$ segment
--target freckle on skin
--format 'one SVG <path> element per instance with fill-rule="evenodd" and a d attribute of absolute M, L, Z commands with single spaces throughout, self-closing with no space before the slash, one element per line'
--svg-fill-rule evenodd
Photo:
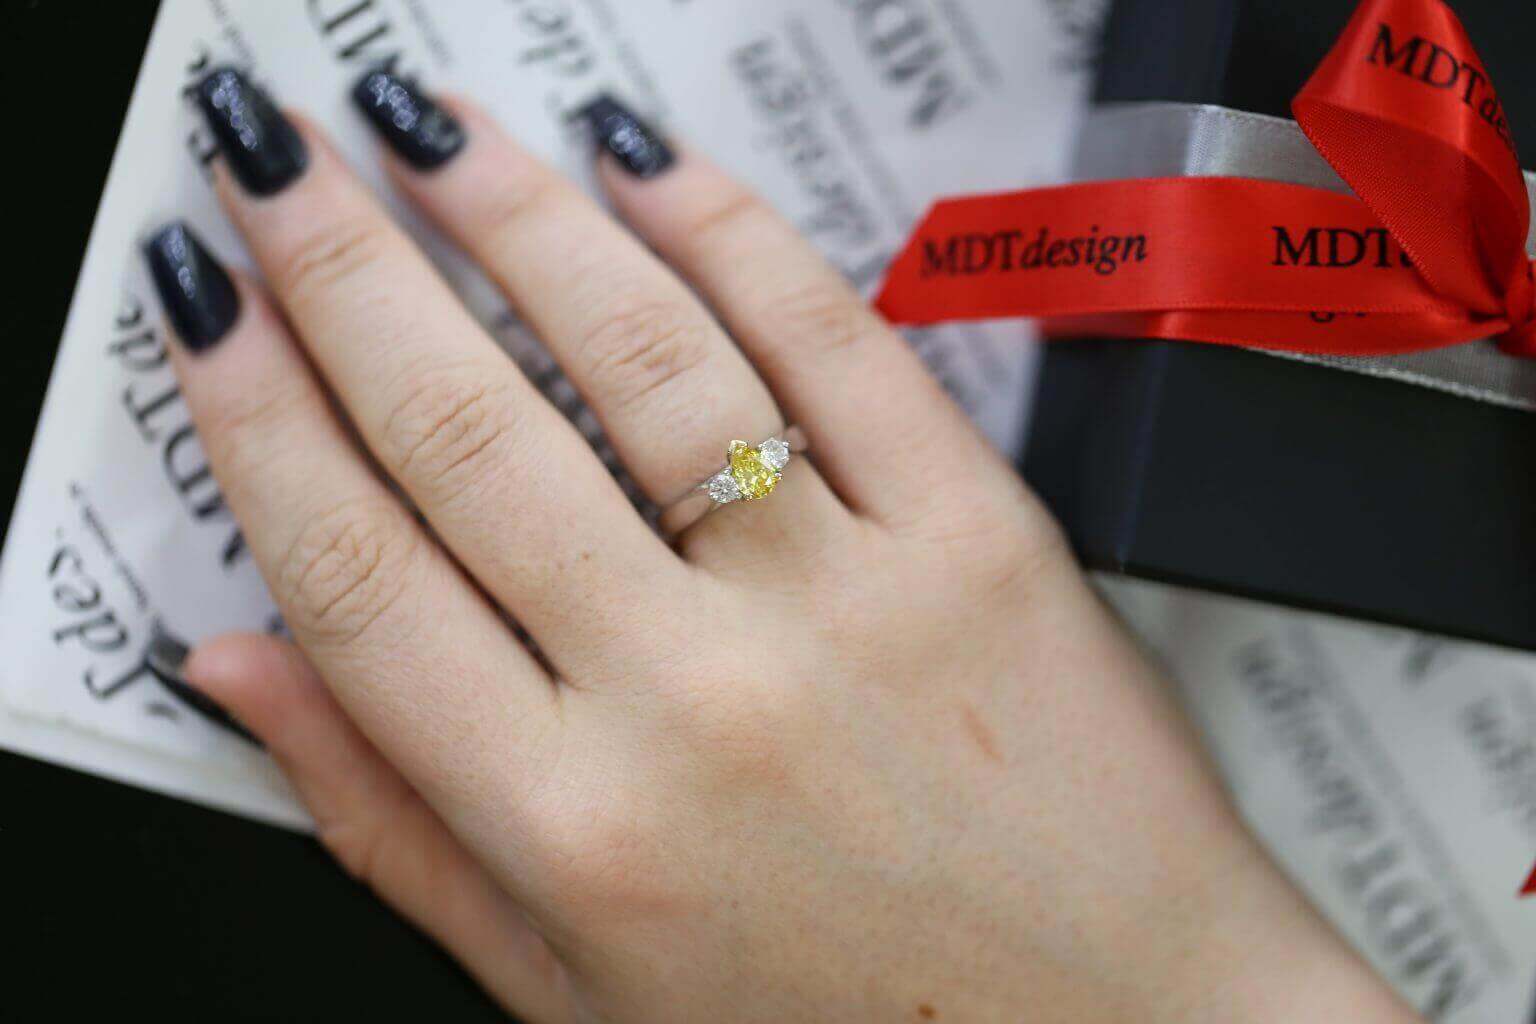
<path fill-rule="evenodd" d="M 963 706 L 963 719 L 967 730 L 985 757 L 995 763 L 1001 763 L 1003 759 L 995 737 L 976 711 L 968 703 Z"/>
<path fill-rule="evenodd" d="M 918 1008 L 918 1013 L 920 1017 L 926 1020 L 931 1020 L 937 1018 L 937 1012 L 930 1004 L 921 1004 Z"/>

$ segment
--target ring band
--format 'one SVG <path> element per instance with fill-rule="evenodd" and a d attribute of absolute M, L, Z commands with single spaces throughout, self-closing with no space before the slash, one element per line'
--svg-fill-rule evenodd
<path fill-rule="evenodd" d="M 735 502 L 757 500 L 768 497 L 777 486 L 793 454 L 802 453 L 807 449 L 804 434 L 796 427 L 791 427 L 754 447 L 741 440 L 732 441 L 727 450 L 725 465 L 696 485 L 662 512 L 659 522 L 663 534 L 669 537 L 677 535 L 716 509 Z"/>

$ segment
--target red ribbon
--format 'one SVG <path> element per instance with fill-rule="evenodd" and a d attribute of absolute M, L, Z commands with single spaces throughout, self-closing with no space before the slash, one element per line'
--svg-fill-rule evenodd
<path fill-rule="evenodd" d="M 877 304 L 890 320 L 908 324 L 1021 316 L 1044 317 L 1049 335 L 1169 338 L 1316 353 L 1385 354 L 1433 348 L 1497 336 L 1507 351 L 1536 356 L 1536 283 L 1524 248 L 1530 221 L 1529 198 L 1502 105 L 1460 21 L 1442 0 L 1364 0 L 1333 50 L 1293 102 L 1293 115 L 1314 146 L 1354 191 L 1354 197 L 1305 186 L 1236 178 L 1190 178 L 1117 181 L 942 200 L 932 209 L 892 266 Z"/>

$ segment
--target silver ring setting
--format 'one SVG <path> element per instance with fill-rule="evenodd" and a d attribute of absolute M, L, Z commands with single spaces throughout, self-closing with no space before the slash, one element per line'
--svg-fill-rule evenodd
<path fill-rule="evenodd" d="M 669 536 L 680 532 L 710 512 L 729 504 L 765 499 L 776 489 L 793 455 L 805 450 L 804 435 L 797 428 L 791 427 L 755 446 L 739 440 L 732 441 L 727 449 L 725 465 L 698 484 L 663 512 L 660 525 Z"/>
<path fill-rule="evenodd" d="M 767 497 L 775 489 L 792 454 L 789 442 L 773 436 L 754 448 L 742 441 L 733 441 L 727 449 L 727 466 L 698 486 L 719 506 L 741 500 L 757 500 Z"/>

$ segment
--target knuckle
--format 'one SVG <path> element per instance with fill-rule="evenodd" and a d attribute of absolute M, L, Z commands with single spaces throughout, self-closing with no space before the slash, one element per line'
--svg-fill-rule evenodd
<path fill-rule="evenodd" d="M 388 246 L 390 238 L 388 229 L 364 216 L 355 215 L 308 232 L 294 244 L 274 273 L 274 285 L 279 292 L 298 298 L 323 294 L 350 279 L 379 258 Z"/>
<path fill-rule="evenodd" d="M 339 505 L 318 514 L 304 525 L 281 562 L 276 579 L 282 602 L 296 628 L 335 645 L 353 644 L 369 632 L 407 591 L 410 584 L 410 567 L 419 546 L 414 532 L 404 520 L 404 511 L 385 498 L 367 498 Z"/>
<path fill-rule="evenodd" d="M 560 201 L 556 190 L 558 181 L 551 175 L 543 173 L 529 173 L 510 177 L 486 199 L 471 230 L 480 240 L 481 244 L 493 252 L 507 244 L 523 232 L 531 216 L 555 213 Z"/>
<path fill-rule="evenodd" d="M 795 710 L 782 708 L 765 712 L 760 709 L 749 710 L 744 708 L 738 714 L 709 716 L 699 723 L 699 735 L 708 742 L 712 767 L 711 784 L 731 792 L 772 792 L 780 795 L 793 790 L 797 772 L 797 761 L 784 731 L 775 731 L 775 726 L 786 728 L 805 725 Z"/>
<path fill-rule="evenodd" d="M 307 388 L 283 387 L 253 389 L 226 401 L 210 404 L 203 413 L 199 425 L 199 437 L 213 465 L 219 469 L 223 478 L 238 485 L 266 478 L 271 460 L 285 454 L 284 447 L 275 440 L 292 432 L 296 424 L 304 423 L 303 408 L 312 396 Z"/>
<path fill-rule="evenodd" d="M 1078 573 L 1066 536 L 1044 510 L 1027 506 L 1018 510 L 974 508 L 970 516 L 976 521 L 963 524 L 957 514 L 928 528 L 928 539 L 939 542 L 958 569 L 970 602 L 983 597 L 981 604 L 1013 607 L 1051 581 L 1059 580 L 1063 572 Z"/>
<path fill-rule="evenodd" d="M 482 477 L 482 467 L 500 455 L 503 442 L 513 434 L 513 402 L 504 381 L 488 380 L 465 367 L 428 371 L 409 388 L 384 423 L 383 437 L 395 475 L 435 488 L 460 488 Z"/>
<path fill-rule="evenodd" d="M 1011 594 L 1038 589 L 1042 581 L 1057 579 L 1063 571 L 1076 574 L 1077 570 L 1070 545 L 1063 530 L 1048 514 L 1038 511 L 1031 517 L 1036 521 L 1032 527 L 1017 534 L 1015 544 L 1008 558 L 987 565 L 985 583 L 990 584 L 993 593 Z"/>
<path fill-rule="evenodd" d="M 814 283 L 779 296 L 771 303 L 769 315 L 779 326 L 777 336 L 795 340 L 802 352 L 818 355 L 830 355 L 852 349 L 887 333 L 888 329 L 864 303 L 839 280 Z"/>
<path fill-rule="evenodd" d="M 793 681 L 804 677 L 793 670 L 769 680 L 765 675 L 745 675 L 730 666 L 721 665 L 695 673 L 671 695 L 672 730 L 696 756 L 709 762 L 709 784 L 735 791 L 790 788 L 797 766 L 791 737 L 813 735 L 814 708 L 809 689 Z M 721 677 L 732 679 L 731 687 L 719 687 Z"/>
<path fill-rule="evenodd" d="M 736 240 L 755 242 L 761 235 L 759 230 L 765 217 L 775 216 L 757 195 L 746 189 L 734 189 L 684 226 L 682 236 L 688 246 L 701 253 L 717 253 L 721 245 L 732 246 Z"/>
<path fill-rule="evenodd" d="M 697 371 L 710 358 L 711 344 L 708 326 L 698 314 L 679 301 L 663 300 L 619 304 L 604 313 L 583 337 L 580 351 L 588 355 L 589 375 L 617 407 L 631 406 L 656 395 Z"/>
<path fill-rule="evenodd" d="M 538 841 L 533 850 L 536 878 L 564 913 L 578 921 L 596 916 L 617 924 L 630 915 L 652 916 L 654 911 L 676 898 L 665 852 L 665 834 L 651 799 L 622 783 L 612 781 L 600 790 L 572 791 L 573 787 L 562 787 L 559 804 L 536 812 Z"/>

